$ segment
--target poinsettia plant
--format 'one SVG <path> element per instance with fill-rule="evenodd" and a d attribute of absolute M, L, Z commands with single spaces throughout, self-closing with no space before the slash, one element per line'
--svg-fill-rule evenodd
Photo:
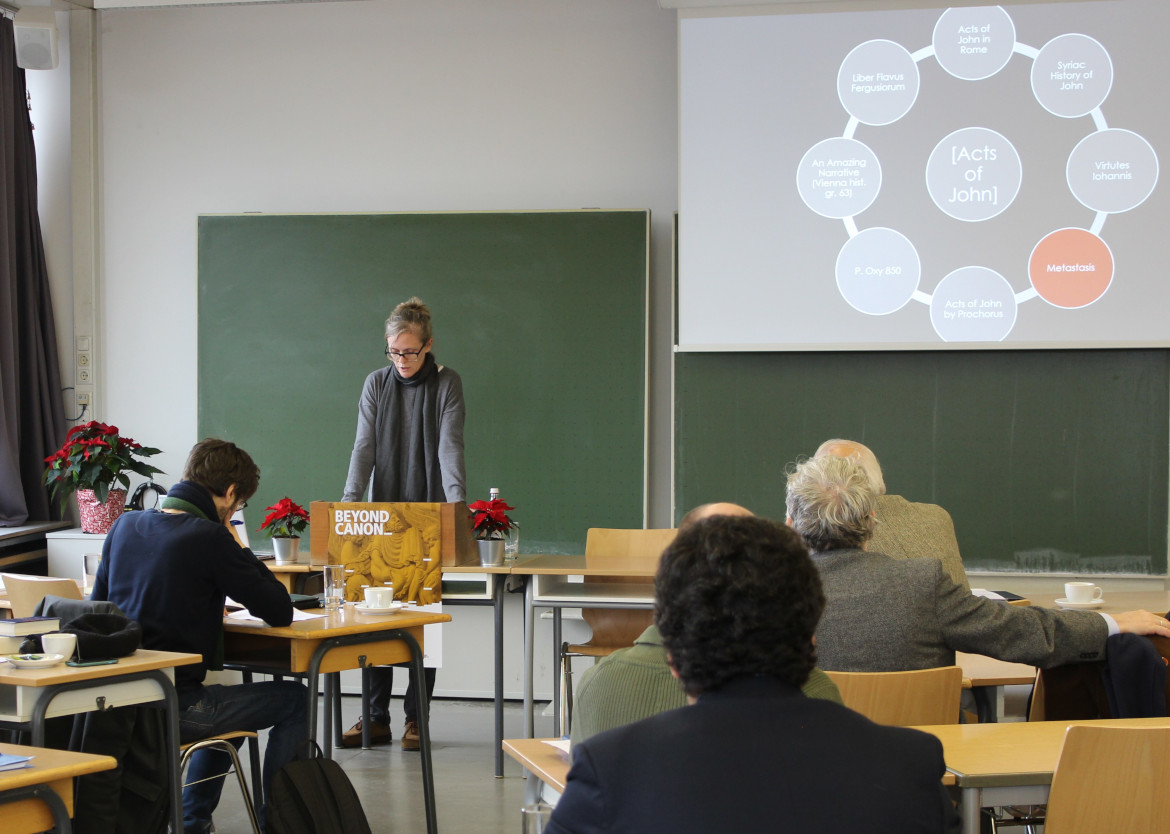
<path fill-rule="evenodd" d="M 284 497 L 274 505 L 266 508 L 269 512 L 259 530 L 264 531 L 272 538 L 294 538 L 303 532 L 309 521 L 310 516 L 301 506 L 295 503 L 289 497 Z"/>
<path fill-rule="evenodd" d="M 142 446 L 131 438 L 121 435 L 117 427 L 95 421 L 70 428 L 62 448 L 43 460 L 47 465 L 42 482 L 51 488 L 51 493 L 63 503 L 69 495 L 79 489 L 92 489 L 98 502 L 105 503 L 111 489 L 129 487 L 128 471 L 145 476 L 163 473 L 159 469 L 137 458 L 159 455 L 160 449 Z"/>
<path fill-rule="evenodd" d="M 468 506 L 472 513 L 473 530 L 477 539 L 503 539 L 505 534 L 517 524 L 508 516 L 506 512 L 516 509 L 500 499 L 493 499 L 488 501 L 479 500 Z"/>

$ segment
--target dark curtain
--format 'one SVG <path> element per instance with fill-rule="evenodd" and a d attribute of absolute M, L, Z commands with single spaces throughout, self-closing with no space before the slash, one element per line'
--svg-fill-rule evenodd
<path fill-rule="evenodd" d="M 55 329 L 37 205 L 36 158 L 26 94 L 25 71 L 17 66 L 12 19 L 0 16 L 0 527 L 21 525 L 27 521 L 53 520 L 60 517 L 41 483 L 45 459 L 64 441 L 65 427 Z"/>

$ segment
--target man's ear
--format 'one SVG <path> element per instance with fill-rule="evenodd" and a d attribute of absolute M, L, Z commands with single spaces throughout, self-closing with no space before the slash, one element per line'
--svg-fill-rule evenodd
<path fill-rule="evenodd" d="M 680 679 L 679 674 L 677 670 L 674 665 L 672 656 L 667 652 L 667 663 L 672 675 L 677 679 Z"/>

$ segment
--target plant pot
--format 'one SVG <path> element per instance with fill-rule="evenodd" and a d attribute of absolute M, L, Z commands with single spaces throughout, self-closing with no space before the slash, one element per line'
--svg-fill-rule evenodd
<path fill-rule="evenodd" d="M 94 534 L 107 534 L 113 523 L 124 511 L 127 494 L 126 489 L 110 489 L 105 503 L 98 502 L 93 489 L 77 489 L 75 493 L 80 515 L 82 532 Z"/>
<path fill-rule="evenodd" d="M 289 564 L 296 563 L 299 558 L 299 545 L 300 539 L 297 537 L 273 537 L 272 541 L 276 564 Z"/>
<path fill-rule="evenodd" d="M 502 539 L 480 539 L 476 541 L 478 549 L 481 566 L 498 566 L 503 564 L 504 558 L 504 551 L 505 541 Z"/>

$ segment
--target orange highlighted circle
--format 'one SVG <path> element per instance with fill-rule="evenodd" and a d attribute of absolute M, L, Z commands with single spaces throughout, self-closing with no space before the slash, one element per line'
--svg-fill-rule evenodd
<path fill-rule="evenodd" d="M 1088 306 L 1103 296 L 1111 283 L 1114 272 L 1114 261 L 1110 250 L 1101 238 L 1083 229 L 1065 228 L 1048 234 L 1035 247 L 1030 257 L 1029 274 L 1032 285 L 1044 300 L 1057 307 L 1072 309 Z"/>

